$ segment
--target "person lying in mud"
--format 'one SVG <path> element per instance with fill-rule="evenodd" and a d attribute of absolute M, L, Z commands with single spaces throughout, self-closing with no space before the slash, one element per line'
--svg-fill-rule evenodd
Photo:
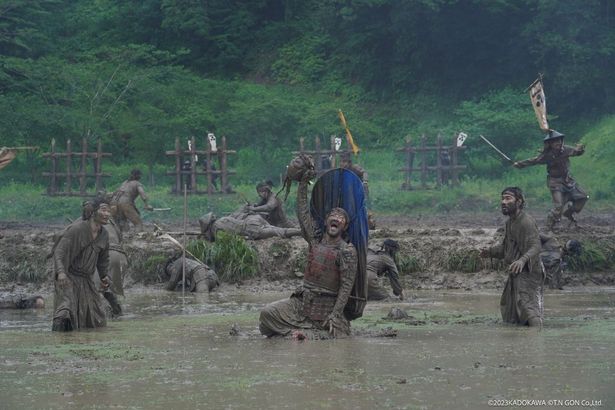
<path fill-rule="evenodd" d="M 103 290 L 108 289 L 111 281 L 108 276 L 109 258 L 109 236 L 103 226 L 107 224 L 110 216 L 109 205 L 104 198 L 97 198 L 91 203 L 92 213 L 88 219 L 70 225 L 63 234 L 53 253 L 55 285 L 55 310 L 52 326 L 52 331 L 69 331 L 85 328 L 93 328 L 106 326 L 106 320 L 103 302 L 98 290 L 95 285 L 93 277 L 97 270 Z"/>
<path fill-rule="evenodd" d="M 381 283 L 381 277 L 386 276 L 389 280 L 394 294 L 402 301 L 404 297 L 402 287 L 399 281 L 399 275 L 397 266 L 395 262 L 395 256 L 399 250 L 399 246 L 398 242 L 391 239 L 385 239 L 379 250 L 368 249 L 367 258 L 368 299 L 369 300 L 382 300 L 390 297 L 388 292 Z"/>
<path fill-rule="evenodd" d="M 203 263 L 189 258 L 185 258 L 185 283 L 187 291 L 199 293 L 202 292 L 209 292 L 219 286 L 219 281 L 215 271 Z M 170 259 L 165 266 L 165 271 L 170 278 L 165 287 L 166 290 L 173 291 L 181 289 L 184 258 L 179 255 Z"/>
<path fill-rule="evenodd" d="M 549 212 L 547 218 L 547 230 L 553 230 L 556 224 L 560 222 L 562 215 L 569 219 L 569 227 L 578 225 L 573 214 L 581 212 L 589 197 L 583 189 L 579 186 L 570 173 L 570 157 L 583 155 L 585 148 L 583 144 L 578 144 L 574 147 L 563 145 L 565 135 L 554 130 L 550 130 L 544 139 L 544 147 L 538 156 L 526 160 L 514 162 L 513 167 L 520 168 L 541 164 L 546 164 L 547 170 L 547 184 L 552 196 L 553 207 Z"/>
<path fill-rule="evenodd" d="M 295 228 L 288 220 L 283 209 L 283 203 L 272 191 L 273 185 L 271 181 L 264 182 L 261 182 L 255 187 L 260 200 L 256 205 L 248 205 L 244 208 L 249 212 L 260 214 L 270 225 L 283 228 Z"/>
<path fill-rule="evenodd" d="M 23 295 L 14 296 L 0 297 L 0 309 L 42 309 L 45 305 L 44 298 L 40 295 L 28 297 Z"/>
<path fill-rule="evenodd" d="M 344 241 L 343 236 L 349 224 L 348 214 L 341 208 L 334 208 L 326 215 L 324 233 L 319 233 L 315 228 L 318 224 L 313 220 L 309 210 L 307 195 L 309 181 L 316 175 L 311 158 L 303 156 L 293 160 L 287 171 L 290 178 L 299 181 L 296 209 L 303 237 L 308 243 L 307 264 L 302 285 L 289 298 L 268 304 L 260 313 L 259 324 L 260 333 L 268 337 L 291 335 L 301 340 L 312 333 L 320 338 L 345 336 L 350 334 L 350 323 L 344 313 L 355 279 L 357 270 L 357 253 L 353 245 Z"/>
<path fill-rule="evenodd" d="M 543 293 L 544 275 L 540 261 L 541 244 L 539 232 L 534 219 L 524 211 L 525 201 L 522 190 L 517 187 L 506 187 L 501 194 L 501 212 L 508 217 L 505 227 L 505 235 L 501 244 L 480 251 L 480 256 L 503 259 L 508 266 L 509 275 L 500 302 L 500 308 L 503 321 L 509 323 L 533 326 L 542 326 L 543 316 Z"/>
<path fill-rule="evenodd" d="M 201 233 L 208 241 L 215 241 L 216 232 L 221 231 L 229 232 L 255 240 L 275 237 L 288 238 L 295 236 L 299 236 L 302 231 L 298 228 L 284 228 L 271 225 L 262 215 L 253 213 L 245 207 L 227 216 L 216 219 L 215 215 L 211 211 L 199 219 Z"/>

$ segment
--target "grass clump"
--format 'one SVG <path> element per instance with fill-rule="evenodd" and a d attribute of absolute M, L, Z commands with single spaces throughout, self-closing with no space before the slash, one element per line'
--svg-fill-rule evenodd
<path fill-rule="evenodd" d="M 479 251 L 474 249 L 469 250 L 462 250 L 452 251 L 447 258 L 446 263 L 448 270 L 468 273 L 477 272 L 482 269 L 482 260 L 479 255 Z"/>
<path fill-rule="evenodd" d="M 578 255 L 568 255 L 566 258 L 567 265 L 570 270 L 574 272 L 595 271 L 610 271 L 615 269 L 615 247 L 607 242 L 602 243 L 592 242 L 584 242 L 581 251 Z"/>
<path fill-rule="evenodd" d="M 10 264 L 7 268 L 2 281 L 4 282 L 27 283 L 41 283 L 47 280 L 47 271 L 44 265 L 29 262 L 27 259 Z"/>
<path fill-rule="evenodd" d="M 399 255 L 396 259 L 397 264 L 399 268 L 400 273 L 403 275 L 419 272 L 424 270 L 423 264 L 421 262 L 417 257 L 408 255 Z"/>
<path fill-rule="evenodd" d="M 132 274 L 132 278 L 137 282 L 141 282 L 145 284 L 158 283 L 167 280 L 166 276 L 165 267 L 168 260 L 168 256 L 157 254 L 153 254 L 141 259 L 139 258 L 131 259 L 131 264 L 134 268 L 131 268 Z"/>
<path fill-rule="evenodd" d="M 258 256 L 256 251 L 240 236 L 233 234 L 220 231 L 216 233 L 216 241 L 211 243 L 201 240 L 190 242 L 186 249 L 202 261 L 212 267 L 220 279 L 227 282 L 236 282 L 254 277 L 258 272 Z"/>

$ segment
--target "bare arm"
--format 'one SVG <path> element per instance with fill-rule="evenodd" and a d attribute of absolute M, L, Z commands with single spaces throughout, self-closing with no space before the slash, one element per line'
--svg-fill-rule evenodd
<path fill-rule="evenodd" d="M 305 178 L 299 182 L 297 193 L 297 200 L 296 205 L 297 215 L 304 239 L 311 245 L 317 242 L 317 239 L 314 230 L 314 226 L 312 218 L 310 214 L 307 197 L 307 190 L 309 179 Z"/>
<path fill-rule="evenodd" d="M 139 183 L 137 186 L 137 190 L 139 195 L 143 201 L 146 206 L 148 206 L 148 197 L 144 190 L 143 185 Z"/>
<path fill-rule="evenodd" d="M 251 206 L 251 210 L 255 212 L 270 212 L 276 209 L 279 205 L 277 199 L 274 194 L 271 194 L 265 204 L 260 206 Z"/>
<path fill-rule="evenodd" d="M 400 283 L 399 279 L 399 275 L 397 267 L 393 258 L 387 255 L 383 255 L 383 259 L 386 267 L 385 273 L 388 278 L 392 288 L 395 295 L 398 296 L 402 293 L 403 289 Z"/>

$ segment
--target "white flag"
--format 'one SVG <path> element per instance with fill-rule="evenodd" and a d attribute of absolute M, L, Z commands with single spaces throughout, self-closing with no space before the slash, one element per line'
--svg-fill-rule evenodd
<path fill-rule="evenodd" d="M 216 139 L 215 135 L 212 133 L 208 133 L 208 139 L 211 147 L 211 151 L 213 152 L 217 152 Z"/>

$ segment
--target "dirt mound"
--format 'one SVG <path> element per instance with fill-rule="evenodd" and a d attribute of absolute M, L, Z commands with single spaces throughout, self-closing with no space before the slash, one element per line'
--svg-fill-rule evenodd
<path fill-rule="evenodd" d="M 479 249 L 496 244 L 501 238 L 504 219 L 501 215 L 494 214 L 484 215 L 457 215 L 457 219 L 447 214 L 444 219 L 390 217 L 378 219 L 379 229 L 370 232 L 370 247 L 378 248 L 386 237 L 394 239 L 400 243 L 399 264 L 403 284 L 409 289 L 464 289 L 501 288 L 507 276 L 500 261 L 478 258 Z M 46 226 L 12 223 L 2 226 L 3 239 L 0 239 L 0 283 L 5 290 L 17 283 L 34 283 L 41 287 L 50 287 L 52 282 L 51 262 L 46 257 L 53 244 L 54 235 L 62 231 L 63 227 L 56 225 Z M 615 275 L 611 267 L 615 265 L 615 234 L 611 225 L 612 216 L 590 216 L 583 220 L 584 226 L 576 230 L 565 230 L 555 235 L 562 246 L 568 239 L 576 239 L 582 243 L 588 256 L 572 270 L 564 274 L 563 284 L 573 286 L 590 284 L 615 285 Z M 257 250 L 259 261 L 259 277 L 266 282 L 281 282 L 301 278 L 306 262 L 307 243 L 301 238 L 284 239 L 274 238 L 247 242 Z M 156 237 L 151 233 L 126 235 L 124 246 L 128 256 L 130 273 L 127 286 L 133 283 L 153 284 L 167 281 L 164 269 L 167 260 L 179 251 L 176 245 Z"/>

